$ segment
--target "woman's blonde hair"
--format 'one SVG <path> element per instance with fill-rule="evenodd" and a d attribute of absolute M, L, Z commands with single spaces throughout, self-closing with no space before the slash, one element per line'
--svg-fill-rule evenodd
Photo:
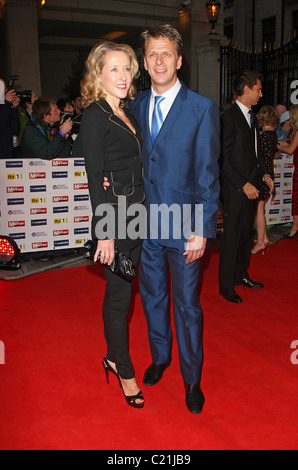
<path fill-rule="evenodd" d="M 298 104 L 294 104 L 296 105 L 292 105 L 289 110 L 290 120 L 290 122 L 293 128 L 293 130 L 295 133 L 298 129 Z"/>
<path fill-rule="evenodd" d="M 128 91 L 127 98 L 129 99 L 133 99 L 136 89 L 133 81 L 139 76 L 139 68 L 136 56 L 133 50 L 129 45 L 123 44 L 119 44 L 109 41 L 105 41 L 94 46 L 89 55 L 85 63 L 86 70 L 85 75 L 81 83 L 81 88 L 82 104 L 84 108 L 93 102 L 105 97 L 104 91 L 100 81 L 100 75 L 105 63 L 104 59 L 106 53 L 117 51 L 123 52 L 128 55 L 130 62 L 132 78 L 132 83 Z"/>
<path fill-rule="evenodd" d="M 278 116 L 276 109 L 272 106 L 268 105 L 264 105 L 260 110 L 257 115 L 258 121 L 259 126 L 261 127 L 264 125 L 272 126 L 274 128 L 278 127 L 277 126 L 279 121 Z"/>

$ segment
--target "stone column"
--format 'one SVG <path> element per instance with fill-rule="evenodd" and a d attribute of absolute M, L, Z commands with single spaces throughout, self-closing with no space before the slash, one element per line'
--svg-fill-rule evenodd
<path fill-rule="evenodd" d="M 198 72 L 198 83 L 197 87 L 199 92 L 200 93 L 214 100 L 219 106 L 220 102 L 220 61 L 219 63 L 220 55 L 220 44 L 222 37 L 218 35 L 214 35 L 210 34 L 196 43 L 197 62 Z"/>
<path fill-rule="evenodd" d="M 38 35 L 38 8 L 36 0 L 6 0 L 5 13 L 4 19 L 5 23 L 5 46 L 7 79 L 11 74 L 19 75 L 19 80 L 15 82 L 16 91 L 33 90 L 39 97 L 41 93 Z"/>

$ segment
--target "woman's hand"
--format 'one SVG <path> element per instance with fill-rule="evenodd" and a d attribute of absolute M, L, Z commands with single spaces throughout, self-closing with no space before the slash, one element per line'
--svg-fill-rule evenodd
<path fill-rule="evenodd" d="M 97 249 L 94 256 L 94 262 L 97 262 L 97 260 L 100 253 L 100 263 L 102 264 L 106 264 L 111 265 L 114 260 L 115 255 L 115 251 L 114 240 L 112 239 L 110 240 L 98 240 Z"/>
<path fill-rule="evenodd" d="M 106 192 L 107 189 L 110 185 L 108 181 L 108 178 L 106 177 L 104 177 L 103 187 Z"/>

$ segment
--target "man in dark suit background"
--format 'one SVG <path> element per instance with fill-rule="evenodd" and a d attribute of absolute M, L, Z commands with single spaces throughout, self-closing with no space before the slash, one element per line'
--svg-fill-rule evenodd
<path fill-rule="evenodd" d="M 237 98 L 235 104 L 221 115 L 222 127 L 222 141 L 221 172 L 223 215 L 223 232 L 221 241 L 219 267 L 219 292 L 227 300 L 234 303 L 241 303 L 242 299 L 234 289 L 235 285 L 243 285 L 249 288 L 258 289 L 263 287 L 262 283 L 254 281 L 249 277 L 248 272 L 257 202 L 261 185 L 262 178 L 269 187 L 272 193 L 274 186 L 273 181 L 267 173 L 267 169 L 259 148 L 259 134 L 256 117 L 251 108 L 257 104 L 262 95 L 262 76 L 258 72 L 250 71 L 245 71 L 236 78 L 234 86 Z"/>
<path fill-rule="evenodd" d="M 220 132 L 218 107 L 213 101 L 188 89 L 176 76 L 182 64 L 182 38 L 176 29 L 168 25 L 145 31 L 142 35 L 144 46 L 145 66 L 151 78 L 152 88 L 138 95 L 132 106 L 131 111 L 140 124 L 144 139 L 142 157 L 147 212 L 153 207 L 164 205 L 169 209 L 173 204 L 182 208 L 187 204 L 194 214 L 196 205 L 202 205 L 202 222 L 192 234 L 183 237 L 181 220 L 179 226 L 170 220 L 165 228 L 169 230 L 169 236 L 163 237 L 162 228 L 153 226 L 152 217 L 148 224 L 153 231 L 157 228 L 157 236 L 144 240 L 139 269 L 140 290 L 148 327 L 149 340 L 153 362 L 145 372 L 144 384 L 152 386 L 159 382 L 171 361 L 172 335 L 169 312 L 168 266 L 171 274 L 174 316 L 179 350 L 180 367 L 186 390 L 186 404 L 191 413 L 201 413 L 204 403 L 204 396 L 201 389 L 201 376 L 203 356 L 202 345 L 202 313 L 197 290 L 200 267 L 200 259 L 204 254 L 207 237 L 215 238 L 217 229 L 217 216 L 219 197 L 219 176 Z"/>

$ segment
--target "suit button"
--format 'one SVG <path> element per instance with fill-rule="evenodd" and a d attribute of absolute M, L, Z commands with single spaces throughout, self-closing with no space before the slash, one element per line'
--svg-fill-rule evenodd
<path fill-rule="evenodd" d="M 152 162 L 155 162 L 156 160 L 153 156 L 151 159 Z"/>
<path fill-rule="evenodd" d="M 153 180 L 152 180 L 150 180 L 150 184 L 152 184 L 153 186 L 154 182 Z"/>

